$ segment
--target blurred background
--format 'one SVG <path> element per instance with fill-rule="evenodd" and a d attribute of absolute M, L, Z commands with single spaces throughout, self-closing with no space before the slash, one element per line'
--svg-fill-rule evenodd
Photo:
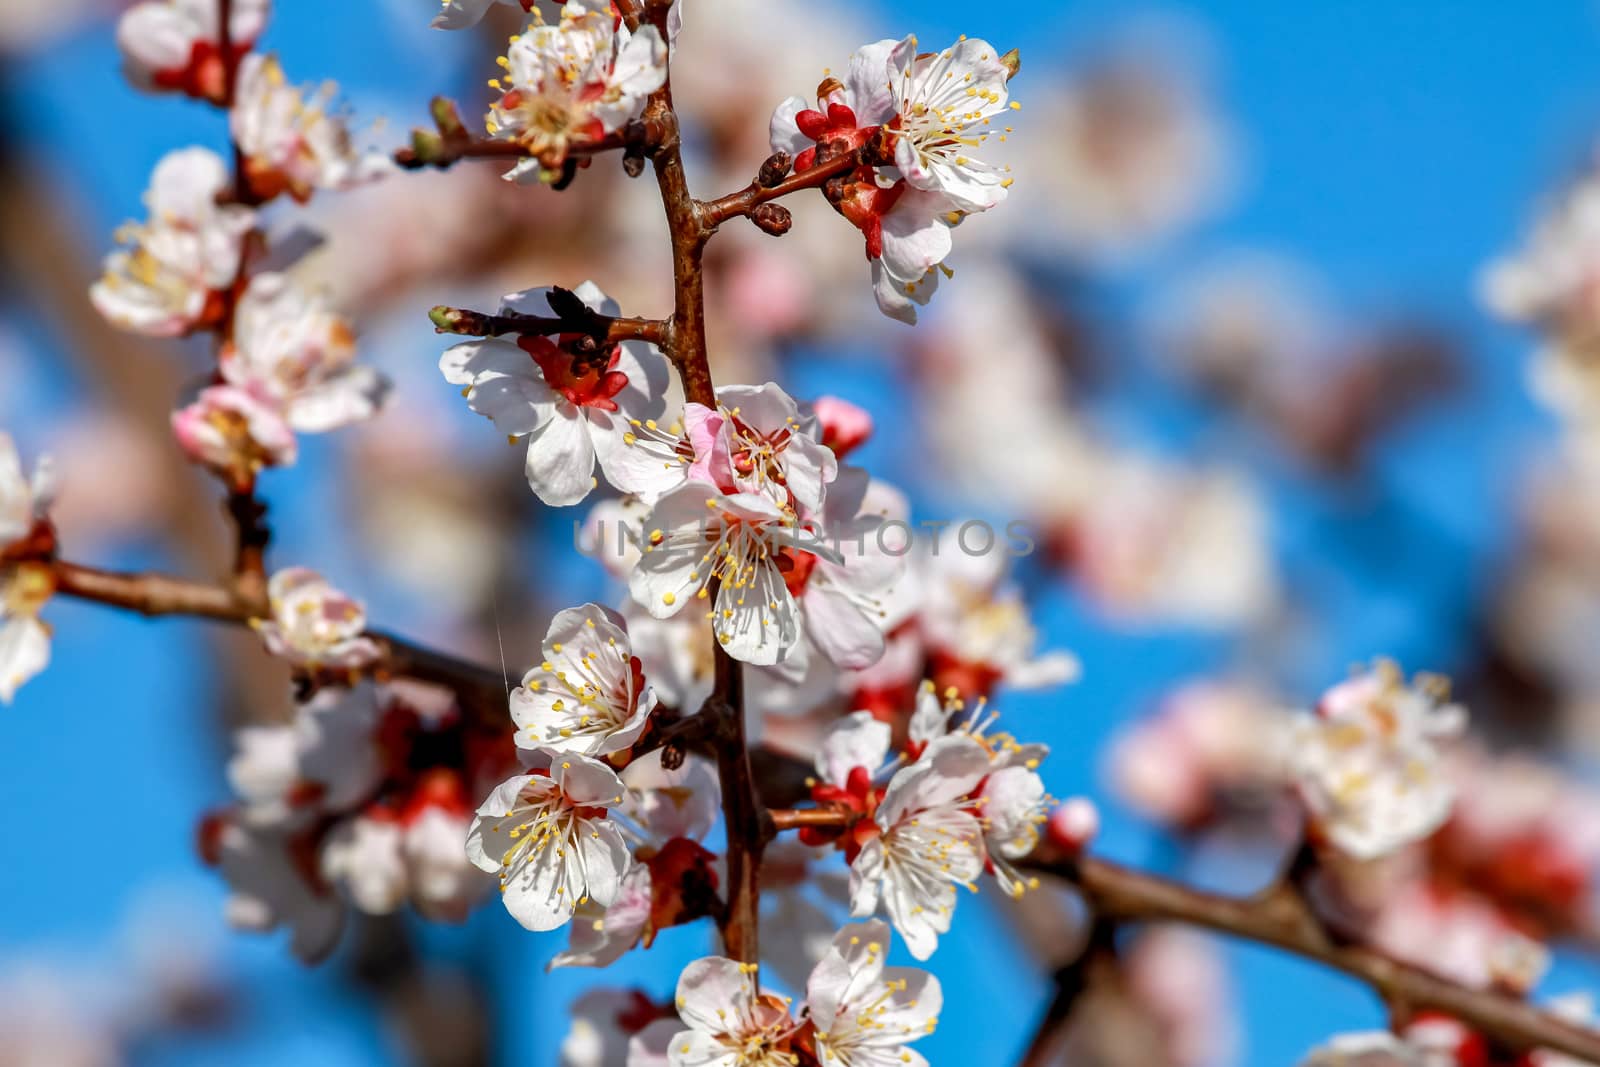
<path fill-rule="evenodd" d="M 1000 694 L 1009 729 L 1054 747 L 1045 775 L 1056 795 L 1090 794 L 1102 805 L 1104 855 L 1220 888 L 1252 889 L 1273 866 L 1280 815 L 1252 789 L 1259 717 L 1310 704 L 1353 665 L 1380 655 L 1453 677 L 1487 750 L 1462 765 L 1473 791 L 1513 777 L 1534 812 L 1600 820 L 1582 785 L 1600 753 L 1600 491 L 1574 404 L 1540 404 L 1529 379 L 1552 343 L 1490 312 L 1485 271 L 1518 253 L 1539 214 L 1590 168 L 1600 122 L 1600 7 L 1590 4 L 1269 5 L 1236 0 L 1142 8 L 1110 0 L 975 6 L 944 0 L 689 0 L 674 89 L 690 136 L 690 185 L 703 196 L 742 187 L 765 156 L 767 114 L 866 41 L 915 31 L 931 48 L 964 33 L 1021 50 L 1011 203 L 958 229 L 951 279 L 912 331 L 876 313 L 857 235 L 818 200 L 780 241 L 735 224 L 712 246 L 710 316 L 720 381 L 778 381 L 798 397 L 833 392 L 869 409 L 879 429 L 856 461 L 909 492 L 917 518 L 1027 522 L 1039 545 L 1015 570 L 1046 646 L 1076 653 L 1083 679 L 1056 691 Z M 709 943 L 706 925 L 673 930 L 605 972 L 543 970 L 565 938 L 527 934 L 494 905 L 457 927 L 398 917 L 355 924 L 330 962 L 303 968 L 281 941 L 226 930 L 221 882 L 197 860 L 193 831 L 201 813 L 226 801 L 230 728 L 287 715 L 287 687 L 250 636 L 177 620 L 155 623 L 60 599 L 49 606 L 54 662 L 0 717 L 0 1064 L 555 1064 L 569 1005 L 591 986 L 637 984 L 661 994 Z M 383 626 L 471 655 L 521 674 L 555 609 L 618 592 L 595 562 L 572 551 L 574 511 L 543 510 L 525 487 L 519 463 L 440 380 L 429 305 L 489 306 L 504 291 L 594 278 L 628 309 L 655 315 L 669 306 L 667 247 L 654 187 L 603 160 L 563 193 L 500 183 L 494 162 L 407 175 L 272 216 L 275 230 L 309 223 L 331 239 L 307 267 L 360 326 L 363 356 L 397 383 L 384 415 L 357 429 L 304 441 L 299 465 L 263 480 L 275 527 L 272 566 L 306 563 L 365 600 Z M 166 427 L 175 396 L 209 365 L 201 342 L 158 343 L 111 331 L 85 295 L 118 223 L 138 216 L 150 167 L 172 147 L 226 144 L 223 118 L 188 100 L 138 95 L 119 78 L 112 2 L 0 0 L 0 421 L 27 454 L 58 457 L 63 555 L 82 562 L 210 575 L 225 565 L 226 527 L 213 484 L 181 462 Z M 1272 952 L 1192 935 L 1159 935 L 1129 947 L 1131 1026 L 1157 1033 L 1146 1059 L 1118 1060 L 1089 1037 L 1071 1062 L 1280 1067 L 1333 1031 L 1382 1025 L 1383 1009 L 1361 986 Z M 302 83 L 336 77 L 357 124 L 396 146 L 439 91 L 480 112 L 509 21 L 454 35 L 428 30 L 428 0 L 280 1 L 263 42 Z M 1041 946 L 1023 917 L 989 891 L 964 905 L 932 965 L 947 991 L 941 1029 L 918 1047 L 934 1063 L 1010 1062 L 1026 1043 L 1068 944 Z M 1587 941 L 1591 843 L 1563 840 L 1575 911 L 1545 931 Z M 1546 991 L 1600 986 L 1600 966 L 1562 947 Z M 15 1059 L 19 1034 L 55 1044 L 45 1059 Z"/>

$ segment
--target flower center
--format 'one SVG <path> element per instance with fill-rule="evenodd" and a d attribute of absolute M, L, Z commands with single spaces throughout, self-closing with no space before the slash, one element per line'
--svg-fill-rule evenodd
<path fill-rule="evenodd" d="M 568 346 L 577 343 L 577 336 L 563 335 L 557 343 L 543 336 L 523 337 L 518 343 L 538 364 L 547 384 L 574 405 L 612 412 L 619 410 L 614 398 L 628 384 L 627 374 L 614 369 L 620 358 L 620 348 L 613 344 L 590 354 L 574 353 Z"/>

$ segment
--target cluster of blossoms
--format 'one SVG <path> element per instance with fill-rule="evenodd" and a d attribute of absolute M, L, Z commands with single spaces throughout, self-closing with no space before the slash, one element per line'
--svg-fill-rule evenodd
<path fill-rule="evenodd" d="M 1571 814 L 1591 801 L 1587 792 L 1523 758 L 1492 761 L 1449 745 L 1464 730 L 1465 712 L 1447 702 L 1444 680 L 1423 674 L 1408 685 L 1394 664 L 1382 661 L 1328 690 L 1313 712 L 1287 718 L 1257 691 L 1237 684 L 1196 684 L 1177 692 L 1155 717 L 1124 735 L 1113 756 L 1118 784 L 1132 802 L 1182 833 L 1192 833 L 1226 819 L 1265 813 L 1281 824 L 1283 795 L 1295 795 L 1305 816 L 1305 838 L 1321 858 L 1307 899 L 1329 928 L 1467 987 L 1526 997 L 1543 977 L 1550 955 L 1539 939 L 1592 929 L 1589 894 L 1596 853 L 1593 835 Z M 1407 1067 L 1564 1064 L 1570 1061 L 1546 1053 L 1510 1054 L 1460 1020 L 1426 1012 L 1401 1033 L 1343 1035 L 1309 1056 L 1307 1067 L 1355 1064 Z"/>
<path fill-rule="evenodd" d="M 432 920 L 460 921 L 493 884 L 472 866 L 462 848 L 474 798 L 505 773 L 515 759 L 504 732 L 471 721 L 448 693 L 418 684 L 357 681 L 380 657 L 378 644 L 366 634 L 365 608 L 304 567 L 276 573 L 269 584 L 270 615 L 254 624 L 268 651 L 288 662 L 300 677 L 319 686 L 311 696 L 297 702 L 289 723 L 241 727 L 227 774 L 238 798 L 234 806 L 206 817 L 200 832 L 200 852 L 229 882 L 228 916 L 233 925 L 252 930 L 289 929 L 295 954 L 315 961 L 335 946 L 348 906 L 373 915 L 389 914 L 408 902 Z"/>
<path fill-rule="evenodd" d="M 710 852 L 698 843 L 714 826 L 721 802 L 716 775 L 700 757 L 690 756 L 671 768 L 646 738 L 657 701 L 639 658 L 633 654 L 625 620 L 599 605 L 588 604 L 557 613 L 545 638 L 542 663 L 528 672 L 509 700 L 516 744 L 526 771 L 506 780 L 478 807 L 466 845 L 470 860 L 485 872 L 499 875 L 502 903 L 525 928 L 537 931 L 555 929 L 573 920 L 571 947 L 552 966 L 606 966 L 641 941 L 648 946 L 658 930 L 713 913 L 718 882 Z"/>
<path fill-rule="evenodd" d="M 1289 739 L 1293 775 L 1310 818 L 1312 833 L 1356 860 L 1372 860 L 1433 834 L 1449 816 L 1456 792 L 1443 763 L 1439 742 L 1459 736 L 1465 728 L 1465 710 L 1441 701 L 1448 687 L 1442 678 L 1425 675 L 1409 687 L 1393 663 L 1380 662 L 1376 667 L 1334 687 L 1325 694 L 1313 714 L 1297 721 Z"/>
<path fill-rule="evenodd" d="M 995 133 L 1002 142 L 1010 127 L 993 127 L 993 120 L 1021 107 L 1009 98 L 1008 82 L 1020 66 L 1015 52 L 1002 55 L 984 40 L 963 38 L 942 52 L 919 53 L 916 36 L 867 44 L 851 56 L 844 80 L 828 76 L 818 85 L 815 107 L 799 96 L 780 103 L 771 120 L 772 150 L 791 154 L 798 173 L 865 148 L 875 157 L 843 173 L 826 189 L 831 203 L 863 234 L 878 306 L 888 316 L 911 324 L 934 292 L 953 246 L 951 231 L 965 216 L 986 211 L 1004 199 L 1012 183 L 1009 169 L 977 158 L 974 153 Z"/>
<path fill-rule="evenodd" d="M 201 851 L 230 884 L 229 918 L 248 929 L 288 928 L 302 958 L 329 952 L 348 909 L 458 921 L 497 884 L 506 912 L 528 931 L 568 930 L 549 967 L 607 967 L 672 927 L 716 916 L 735 955 L 732 857 L 753 848 L 768 926 L 761 962 L 805 997 L 800 1003 L 762 988 L 758 962 L 707 956 L 683 970 L 673 1001 L 606 989 L 582 999 L 562 1053 L 568 1063 L 742 1067 L 924 1063 L 911 1044 L 933 1030 L 943 1001 L 938 981 L 920 970 L 887 967 L 891 928 L 920 961 L 951 928 L 957 891 L 991 875 L 1009 898 L 1033 888 L 1029 856 L 1082 852 L 1098 827 L 1088 801 L 1054 802 L 1038 771 L 1049 749 L 994 730 L 997 691 L 1049 687 L 1076 677 L 1072 656 L 1044 651 L 993 532 L 980 552 L 940 534 L 906 552 L 885 531 L 910 525 L 906 499 L 846 460 L 874 431 L 870 415 L 836 396 L 800 401 L 775 384 L 707 387 L 681 306 L 670 321 L 631 319 L 593 283 L 509 294 L 496 318 L 525 325 L 444 352 L 441 374 L 523 454 L 527 484 L 546 507 L 597 501 L 585 526 L 629 599 L 619 611 L 591 602 L 555 614 L 535 665 L 507 697 L 512 728 L 484 719 L 481 700 L 397 678 L 397 640 L 369 632 L 363 606 L 305 567 L 276 572 L 252 628 L 298 683 L 291 722 L 243 728 L 228 773 L 238 801 L 202 823 Z M 1445 752 L 1465 721 L 1437 684 L 1380 664 L 1329 691 L 1312 714 L 1276 723 L 1259 693 L 1219 687 L 1186 692 L 1118 752 L 1118 779 L 1147 811 L 1189 830 L 1266 798 L 1298 802 L 1334 908 L 1365 910 L 1361 939 L 1473 986 L 1527 996 L 1544 970 L 1541 936 L 1584 929 L 1593 844 L 1546 822 L 1551 800 L 1454 805 L 1460 771 Z M 144 0 L 123 17 L 118 36 L 132 81 L 227 108 L 237 165 L 202 147 L 171 153 L 151 178 L 147 221 L 124 228 L 91 297 L 115 325 L 152 336 L 215 335 L 214 373 L 171 421 L 180 447 L 249 504 L 260 469 L 294 462 L 297 434 L 333 430 L 374 416 L 387 384 L 355 361 L 352 330 L 265 242 L 267 205 L 368 182 L 390 164 L 358 150 L 333 90 L 292 87 L 275 58 L 252 51 L 267 21 L 267 0 Z M 948 449 L 984 455 L 968 469 L 1040 504 L 1046 549 L 1115 614 L 1229 625 L 1258 617 L 1274 598 L 1254 498 L 1239 480 L 1109 448 L 1062 414 L 1022 315 L 980 298 L 1001 324 L 928 359 Z M 909 36 L 859 48 L 844 73 L 772 113 L 762 177 L 734 200 L 814 188 L 862 234 L 879 309 L 909 324 L 949 271 L 954 227 L 1009 196 L 1011 169 L 978 157 L 992 135 L 1005 142 L 1017 57 L 972 38 L 928 54 Z M 651 152 L 675 169 L 678 131 L 664 88 L 682 11 L 593 0 L 568 0 L 551 16 L 531 0 L 442 0 L 436 27 L 470 27 L 498 3 L 530 17 L 501 60 L 482 143 L 436 119 L 462 153 L 520 158 L 505 178 L 566 186 L 596 153 L 618 148 L 631 175 Z M 1207 158 L 1206 137 L 1180 105 L 1112 79 L 1062 106 L 1065 151 L 1112 204 L 1118 230 L 1160 230 L 1194 209 L 1157 158 Z M 36 615 L 54 587 L 47 477 L 26 478 L 9 440 L 0 439 L 0 698 L 44 665 L 49 634 Z M 1145 963 L 1129 958 L 1121 996 L 1162 1019 L 1174 1063 L 1198 1063 L 1217 1044 L 1214 969 L 1203 953 L 1151 937 Z M 1463 1022 L 1427 1016 L 1397 1036 L 1344 1038 L 1308 1061 L 1555 1067 L 1558 1058 L 1505 1056 Z M 740 785 L 723 742 L 762 740 L 770 750 L 812 756 L 808 809 L 764 811 L 764 786 Z M 1148 144 L 1104 144 L 1096 111 L 1141 110 L 1158 135 Z M 1578 286 L 1502 280 L 1541 321 Z M 1361 878 L 1388 862 L 1422 859 L 1375 907 Z M 993 419 L 993 378 L 1038 385 Z M 1164 976 L 1175 959 L 1210 995 L 1184 996 Z M 1470 860 L 1485 839 L 1527 877 Z M 717 215 L 684 194 L 703 236 Z M 451 309 L 437 309 L 440 329 L 466 331 Z M 1122 181 L 1165 170 L 1158 188 Z M 742 836 L 734 812 L 766 823 Z M 710 847 L 722 817 L 727 860 Z M 747 692 L 728 700 L 730 666 Z"/>
<path fill-rule="evenodd" d="M 598 344 L 586 334 L 465 342 L 446 351 L 439 366 L 447 380 L 462 387 L 470 406 L 516 443 L 526 439 L 528 484 L 547 505 L 577 504 L 591 493 L 596 465 L 614 487 L 632 495 L 644 534 L 633 553 L 614 562 L 625 570 L 635 602 L 657 621 L 704 612 L 719 643 L 735 658 L 758 666 L 786 665 L 801 672 L 816 655 L 842 668 L 868 667 L 883 654 L 883 597 L 904 567 L 870 536 L 885 515 L 873 500 L 886 494 L 862 470 L 841 464 L 816 409 L 797 403 L 776 385 L 722 387 L 715 407 L 689 402 L 669 418 L 667 360 L 645 341 Z M 513 294 L 503 302 L 506 312 L 549 312 L 564 301 L 549 289 Z M 569 294 L 600 315 L 616 315 L 616 305 L 588 282 Z"/>
<path fill-rule="evenodd" d="M 663 85 L 667 76 L 667 44 L 653 25 L 630 32 L 608 0 L 567 0 L 555 25 L 545 24 L 538 9 L 532 7 L 533 22 L 511 41 L 507 54 L 498 60 L 505 74 L 489 83 L 501 95 L 493 102 L 485 125 L 492 138 L 520 145 L 529 155 L 505 175 L 510 180 L 550 181 L 559 175 L 570 153 L 594 145 L 639 116 L 648 95 Z"/>
<path fill-rule="evenodd" d="M 805 981 L 803 1003 L 759 987 L 756 966 L 723 957 L 701 958 L 684 969 L 671 1004 L 658 1004 L 637 990 L 596 989 L 574 1004 L 574 1026 L 562 1046 L 562 1062 L 576 1067 L 664 1067 L 668 1064 L 714 1064 L 723 1067 L 781 1067 L 805 1062 L 835 1067 L 856 1063 L 926 1064 L 926 1060 L 910 1045 L 934 1031 L 944 1001 L 938 979 L 919 969 L 886 966 L 890 931 L 880 920 L 846 925 L 832 937 Z"/>
<path fill-rule="evenodd" d="M 171 152 L 158 163 L 145 198 L 149 219 L 118 231 L 119 247 L 106 257 L 104 276 L 91 288 L 91 301 L 112 324 L 133 332 L 165 338 L 212 330 L 221 340 L 214 379 L 173 416 L 173 429 L 184 452 L 238 488 L 249 488 L 261 467 L 291 465 L 297 453 L 295 434 L 324 432 L 368 418 L 377 412 L 387 386 L 376 372 L 354 364 L 354 339 L 349 325 L 288 275 L 260 268 L 268 256 L 261 207 L 283 193 L 303 202 L 317 189 L 341 189 L 375 178 L 390 168 L 386 158 L 358 152 L 329 86 L 312 96 L 286 83 L 276 59 L 249 51 L 267 19 L 265 0 L 234 4 L 226 39 L 209 0 L 147 0 L 124 13 L 117 36 L 134 83 L 152 89 L 180 89 L 229 109 L 238 169 L 233 175 L 219 154 L 199 146 Z"/>
<path fill-rule="evenodd" d="M 461 846 L 469 824 L 472 796 L 505 771 L 510 755 L 503 736 L 472 728 L 449 699 L 436 693 L 365 684 L 328 688 L 296 706 L 291 723 L 242 727 L 227 773 L 239 800 L 233 807 L 208 816 L 200 828 L 200 853 L 229 882 L 228 920 L 248 930 L 288 929 L 296 956 L 318 960 L 335 946 L 348 906 L 373 915 L 388 914 L 409 902 L 424 916 L 440 921 L 462 921 L 471 906 L 489 892 L 493 884 L 468 862 Z"/>
<path fill-rule="evenodd" d="M 889 763 L 892 729 L 867 711 L 856 711 L 831 727 L 818 746 L 813 799 L 849 811 L 855 818 L 842 833 L 829 828 L 806 828 L 800 840 L 812 845 L 834 844 L 850 864 L 850 904 L 855 916 L 871 915 L 881 905 L 915 957 L 928 959 L 952 921 L 957 886 L 971 886 L 987 870 L 1010 896 L 1020 895 L 1036 881 L 1019 874 L 1012 862 L 1029 854 L 1038 843 L 1052 803 L 1036 770 L 1049 749 L 1042 744 L 1020 744 L 1008 734 L 989 732 L 994 720 L 983 701 L 969 708 L 952 690 L 942 699 L 931 682 L 923 686 L 900 753 Z"/>
<path fill-rule="evenodd" d="M 230 72 L 250 51 L 267 24 L 270 0 L 233 0 L 224 36 L 220 8 L 214 0 L 144 0 L 131 6 L 118 22 L 117 41 L 124 60 L 124 73 L 132 84 L 148 91 L 175 91 L 227 107 Z"/>
<path fill-rule="evenodd" d="M 1244 473 L 1224 464 L 1182 462 L 1130 446 L 1106 434 L 1072 402 L 1062 366 L 1071 356 L 1061 351 L 1052 309 L 1027 298 L 1025 281 L 1010 268 L 978 264 L 963 273 L 965 300 L 939 307 L 936 329 L 912 344 L 920 400 L 928 411 L 921 429 L 947 474 L 967 491 L 991 500 L 1035 530 L 1042 559 L 1062 571 L 1115 626 L 1133 628 L 1174 625 L 1212 630 L 1241 629 L 1269 617 L 1282 598 L 1271 549 L 1267 513 L 1261 494 Z M 1027 381 L 1031 387 L 1009 394 L 1005 419 L 993 419 L 990 395 L 995 381 Z"/>
<path fill-rule="evenodd" d="M 1109 752 L 1109 776 L 1121 799 L 1145 817 L 1179 832 L 1193 832 L 1233 817 L 1271 809 L 1274 796 L 1282 793 L 1283 777 L 1279 747 L 1272 742 L 1282 723 L 1281 709 L 1259 689 L 1239 681 L 1203 679 L 1184 684 L 1165 696 L 1155 714 L 1134 724 L 1119 737 Z"/>

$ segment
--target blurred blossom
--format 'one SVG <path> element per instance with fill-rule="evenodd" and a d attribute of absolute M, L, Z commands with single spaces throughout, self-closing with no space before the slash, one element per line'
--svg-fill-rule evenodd
<path fill-rule="evenodd" d="M 1496 758 L 1478 748 L 1456 754 L 1450 773 L 1461 785 L 1450 822 L 1429 843 L 1431 866 L 1438 876 L 1466 884 L 1530 928 L 1588 936 L 1596 930 L 1595 878 L 1600 869 L 1600 826 L 1588 815 L 1600 806 L 1600 793 L 1551 766 L 1520 753 Z"/>
<path fill-rule="evenodd" d="M 126 10 L 117 24 L 117 43 L 124 60 L 124 74 L 132 84 L 151 91 L 176 90 L 223 105 L 227 104 L 228 68 L 248 52 L 264 28 L 269 12 L 269 0 L 232 0 L 228 25 L 228 53 L 223 55 L 220 10 L 216 0 L 145 0 Z"/>
<path fill-rule="evenodd" d="M 12 962 L 5 973 L 0 973 L 0 1063 L 10 1067 L 117 1067 L 128 1062 L 112 1019 L 87 996 L 78 980 L 84 976 L 55 973 L 43 966 Z"/>
<path fill-rule="evenodd" d="M 337 86 L 329 81 L 312 91 L 289 84 L 276 56 L 250 53 L 240 65 L 236 103 L 230 114 L 231 131 L 242 153 L 242 164 L 254 195 L 266 201 L 284 193 L 303 203 L 315 189 L 344 189 L 380 178 L 395 169 L 387 156 L 358 149 L 336 100 Z"/>
<path fill-rule="evenodd" d="M 1393 662 L 1382 661 L 1324 692 L 1313 713 L 1299 715 L 1287 729 L 1288 758 L 1298 792 L 1308 812 L 1310 837 L 1359 862 L 1378 859 L 1428 837 L 1449 817 L 1456 789 L 1444 770 L 1442 749 L 1466 730 L 1466 709 L 1447 702 L 1448 682 L 1436 676 L 1420 675 L 1408 683 Z"/>
<path fill-rule="evenodd" d="M 1531 325 L 1538 333 L 1543 344 L 1529 372 L 1534 394 L 1560 414 L 1591 427 L 1600 408 L 1600 378 L 1597 374 L 1596 355 L 1600 341 L 1600 304 L 1595 299 L 1596 281 L 1600 279 L 1600 178 L 1592 170 L 1561 191 L 1542 210 L 1521 249 L 1489 265 L 1482 275 L 1482 296 L 1492 311 L 1506 318 Z"/>
<path fill-rule="evenodd" d="M 1254 686 L 1230 679 L 1203 679 L 1182 685 L 1164 698 L 1156 713 L 1126 729 L 1109 750 L 1108 771 L 1113 789 L 1140 814 L 1180 831 L 1199 828 L 1219 818 L 1267 807 L 1287 780 L 1276 738 L 1287 719 L 1280 705 Z"/>
<path fill-rule="evenodd" d="M 47 4 L 15 3 L 0 4 L 0 53 L 20 53 L 42 47 L 55 38 L 71 31 L 80 24 L 107 10 L 111 6 L 107 0 L 57 0 Z"/>
<path fill-rule="evenodd" d="M 1234 993 L 1216 940 L 1191 930 L 1159 926 L 1137 937 L 1125 959 L 1125 974 L 1132 996 L 1150 1013 L 1163 1039 L 1173 1067 L 1216 1067 L 1235 1062 L 1240 1042 L 1234 1017 Z"/>
<path fill-rule="evenodd" d="M 1241 627 L 1262 620 L 1277 604 L 1277 580 L 1268 547 L 1265 509 L 1250 482 L 1240 473 L 1222 469 L 1193 471 L 1130 454 L 1103 456 L 1093 468 L 1097 484 L 1078 514 L 1066 522 L 1060 534 L 1069 566 L 1090 597 L 1111 616 L 1138 625 L 1178 624 L 1211 628 Z"/>
<path fill-rule="evenodd" d="M 1526 992 L 1543 973 L 1547 955 L 1495 907 L 1468 891 L 1413 882 L 1387 892 L 1366 936 L 1371 944 L 1402 959 L 1472 987 L 1509 986 L 1519 993 Z"/>
<path fill-rule="evenodd" d="M 1498 638 L 1518 663 L 1544 677 L 1568 698 L 1600 691 L 1600 665 L 1583 635 L 1600 623 L 1600 452 L 1589 439 L 1569 439 L 1567 446 L 1531 472 L 1524 500 L 1525 547 L 1501 585 L 1499 609 L 1494 618 Z"/>
<path fill-rule="evenodd" d="M 1205 45 L 1194 26 L 1148 21 L 1130 23 L 1104 51 L 1070 67 L 1065 83 L 1054 87 L 1037 81 L 1018 123 L 1023 148 L 1014 154 L 1018 196 L 1006 225 L 1010 235 L 1094 264 L 1115 265 L 1164 241 L 1220 208 L 1232 189 L 1237 167 L 1235 138 L 1210 96 L 1201 67 Z"/>
<path fill-rule="evenodd" d="M 1160 294 L 1149 316 L 1149 328 L 1164 355 L 1179 371 L 1214 392 L 1225 395 L 1270 393 L 1276 391 L 1269 383 L 1306 377 L 1307 368 L 1327 358 L 1336 329 L 1320 281 L 1303 264 L 1264 252 L 1237 252 L 1206 264 Z"/>
<path fill-rule="evenodd" d="M 465 848 L 473 800 L 487 791 L 514 763 L 509 738 L 467 721 L 448 695 L 414 684 L 378 687 L 364 682 L 352 688 L 327 687 L 296 705 L 289 723 L 245 727 L 235 734 L 236 754 L 227 767 L 236 803 L 206 817 L 200 828 L 200 852 L 229 885 L 226 916 L 234 927 L 259 932 L 288 928 L 294 954 L 311 963 L 323 958 L 336 944 L 350 907 L 371 915 L 389 914 L 408 903 L 435 921 L 460 922 L 493 884 L 470 864 Z"/>

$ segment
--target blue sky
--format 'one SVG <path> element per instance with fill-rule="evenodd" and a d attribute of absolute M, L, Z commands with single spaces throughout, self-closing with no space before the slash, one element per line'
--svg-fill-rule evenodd
<path fill-rule="evenodd" d="M 1509 5 L 1481 0 L 1296 4 L 1217 0 L 1159 9 L 1195 20 L 1213 41 L 1213 85 L 1244 143 L 1244 177 L 1232 207 L 1135 272 L 1096 281 L 1089 294 L 1110 316 L 1133 312 L 1162 281 L 1234 247 L 1267 248 L 1311 262 L 1353 315 L 1420 308 L 1463 340 L 1475 374 L 1467 394 L 1400 433 L 1379 461 L 1385 496 L 1404 503 L 1415 524 L 1407 538 L 1372 543 L 1390 518 L 1284 472 L 1260 441 L 1220 446 L 1263 471 L 1275 508 L 1275 546 L 1319 615 L 1318 647 L 1280 669 L 1280 680 L 1304 696 L 1352 662 L 1391 652 L 1411 666 L 1449 669 L 1460 654 L 1474 600 L 1511 536 L 1504 512 L 1517 467 L 1550 433 L 1520 388 L 1525 339 L 1486 320 L 1472 298 L 1478 267 L 1514 240 L 1537 195 L 1587 157 L 1600 126 L 1600 8 L 1588 3 Z M 148 624 L 61 602 L 48 613 L 58 632 L 55 663 L 0 720 L 0 959 L 39 952 L 117 969 L 113 930 L 158 886 L 194 899 L 194 922 L 220 936 L 219 890 L 190 850 L 194 814 L 225 796 L 212 738 L 194 725 L 209 685 L 191 672 L 198 631 L 192 623 Z M 134 213 L 149 166 L 171 146 L 221 138 L 220 120 L 177 101 L 137 98 L 119 82 L 109 27 L 97 27 L 15 68 L 22 138 L 54 162 L 91 238 Z M 1085 681 L 1065 694 L 1009 701 L 1011 727 L 1053 743 L 1053 792 L 1100 791 L 1094 752 L 1171 681 L 1233 661 L 1228 641 L 1179 633 L 1118 635 L 1068 592 L 1041 586 L 1037 612 L 1051 643 L 1074 648 L 1086 664 Z M 250 1011 L 224 1046 L 195 1041 L 145 1052 L 149 1065 L 302 1063 L 332 1067 L 393 1063 L 379 1020 L 327 970 L 307 974 L 272 940 L 225 939 L 224 968 L 252 993 Z M 922 1046 L 935 1063 L 1006 1062 L 1042 1003 L 1043 985 L 1023 966 L 1003 922 L 985 901 L 964 899 L 953 935 L 934 960 L 949 1004 L 940 1032 Z M 336 72 L 355 97 L 408 94 L 420 101 L 437 87 L 412 77 L 438 49 L 466 46 L 395 22 L 405 0 L 284 5 L 269 40 L 301 78 Z M 1362 988 L 1266 950 L 1229 946 L 1252 1067 L 1280 1067 L 1330 1031 L 1379 1023 L 1379 1009 Z M 463 930 L 428 932 L 428 944 L 447 956 L 488 955 L 509 1041 L 507 1063 L 550 1064 L 566 1005 L 594 977 L 540 974 L 558 939 L 523 934 L 496 908 L 487 908 Z M 878 1 L 883 32 L 915 31 L 931 41 L 963 32 L 1024 46 L 1026 77 L 1066 61 L 1128 17 L 1128 4 L 1102 0 L 1036 6 Z M 43 356 L 32 386 L 0 400 L 0 413 L 22 437 L 75 399 L 61 364 Z M 1183 453 L 1214 447 L 1187 432 L 1183 398 L 1112 395 L 1141 433 Z M 705 950 L 703 931 L 671 931 L 654 950 L 599 978 L 667 988 L 682 963 Z M 840 358 L 796 369 L 797 393 L 823 386 L 881 405 L 889 384 Z M 1151 832 L 1111 805 L 1104 848 L 1117 858 L 1160 864 L 1165 854 Z M 1592 970 L 1564 960 L 1550 986 L 1558 992 L 1595 978 Z M 158 550 L 131 547 L 116 564 L 163 563 Z M 291 510 L 294 481 L 315 475 L 312 463 L 275 490 Z M 96 122 L 81 122 L 83 102 L 92 100 Z M 63 831 L 88 816 L 91 834 Z M 414 0 L 419 26 L 432 4 Z"/>

